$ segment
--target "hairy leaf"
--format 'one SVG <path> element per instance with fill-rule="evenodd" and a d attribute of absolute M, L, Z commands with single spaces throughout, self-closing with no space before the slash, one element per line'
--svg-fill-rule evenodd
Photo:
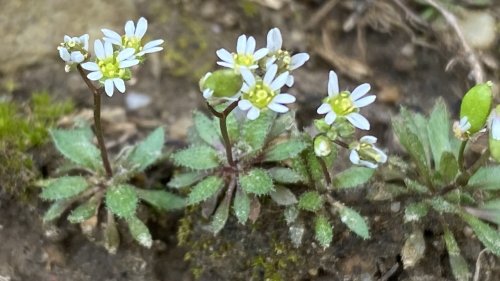
<path fill-rule="evenodd" d="M 323 205 L 323 200 L 320 194 L 316 191 L 309 191 L 304 193 L 300 196 L 298 205 L 300 209 L 309 211 L 314 212 L 315 212 L 321 209 Z"/>
<path fill-rule="evenodd" d="M 213 121 L 204 114 L 198 111 L 193 112 L 194 125 L 200 138 L 204 140 L 208 145 L 215 146 L 221 143 L 221 140 L 217 131 L 217 126 L 215 126 Z"/>
<path fill-rule="evenodd" d="M 173 188 L 179 188 L 186 187 L 190 186 L 208 176 L 204 173 L 198 172 L 188 172 L 186 173 L 181 173 L 174 175 L 170 181 L 168 182 L 167 186 Z"/>
<path fill-rule="evenodd" d="M 453 181 L 459 172 L 459 166 L 457 161 L 453 153 L 446 151 L 445 150 L 442 154 L 439 168 L 439 172 L 441 175 L 445 183 L 449 183 L 449 182 Z"/>
<path fill-rule="evenodd" d="M 285 206 L 294 204 L 298 202 L 296 197 L 288 188 L 280 186 L 275 186 L 275 190 L 270 193 L 271 198 L 279 205 L 283 205 Z"/>
<path fill-rule="evenodd" d="M 131 153 L 128 157 L 128 162 L 129 162 L 140 171 L 144 170 L 150 165 L 154 163 L 161 155 L 162 149 L 165 141 L 163 128 L 159 127 L 154 131 L 135 147 Z"/>
<path fill-rule="evenodd" d="M 461 215 L 464 220 L 469 224 L 474 231 L 479 240 L 483 243 L 483 245 L 487 248 L 493 253 L 498 256 L 500 256 L 500 233 L 498 230 L 494 229 L 489 225 L 485 223 L 473 216 L 466 213 L 462 213 Z"/>
<path fill-rule="evenodd" d="M 276 115 L 272 110 L 262 111 L 260 116 L 255 120 L 248 120 L 243 124 L 242 131 L 242 137 L 243 141 L 249 145 L 253 149 L 250 151 L 258 151 L 262 149 L 267 139 L 267 135 L 271 128 Z"/>
<path fill-rule="evenodd" d="M 227 221 L 229 213 L 229 208 L 231 199 L 226 195 L 218 207 L 213 217 L 211 224 L 211 230 L 216 236 L 225 225 Z"/>
<path fill-rule="evenodd" d="M 333 238 L 333 228 L 332 226 L 326 217 L 322 215 L 318 215 L 315 220 L 315 238 L 320 244 L 323 248 L 328 248 Z"/>
<path fill-rule="evenodd" d="M 130 232 L 133 238 L 141 245 L 147 248 L 149 248 L 152 246 L 153 240 L 148 228 L 147 227 L 140 219 L 135 216 L 132 216 L 126 219 Z"/>
<path fill-rule="evenodd" d="M 140 199 L 145 201 L 152 205 L 156 209 L 164 211 L 172 210 L 184 208 L 186 204 L 185 199 L 174 194 L 166 191 L 160 190 L 148 190 L 136 188 L 137 195 Z"/>
<path fill-rule="evenodd" d="M 44 187 L 40 197 L 46 200 L 59 200 L 68 198 L 73 197 L 79 194 L 88 188 L 89 186 L 85 178 L 78 176 L 67 176 L 48 180 L 48 185 Z"/>
<path fill-rule="evenodd" d="M 400 142 L 410 155 L 412 159 L 415 163 L 421 175 L 425 177 L 428 176 L 429 170 L 428 162 L 426 158 L 426 152 L 423 144 L 419 137 L 414 133 L 412 131 L 410 126 L 403 120 L 394 120 L 393 125 L 394 131 Z"/>
<path fill-rule="evenodd" d="M 276 161 L 280 161 L 296 157 L 299 154 L 306 148 L 307 148 L 309 144 L 303 140 L 297 139 L 290 139 L 290 140 L 277 144 L 269 148 L 264 155 L 264 161 L 270 161 L 268 162 Z"/>
<path fill-rule="evenodd" d="M 91 142 L 91 138 L 88 134 L 88 131 L 84 129 L 68 130 L 62 130 L 54 129 L 50 131 L 53 140 L 58 151 L 62 153 L 65 157 L 76 164 L 81 165 L 90 169 L 95 170 L 102 168 L 101 158 L 99 149 Z"/>
<path fill-rule="evenodd" d="M 265 195 L 269 193 L 274 190 L 274 186 L 271 177 L 267 171 L 259 168 L 250 170 L 248 173 L 240 175 L 239 182 L 244 191 L 254 194 L 259 195 Z"/>
<path fill-rule="evenodd" d="M 236 192 L 233 205 L 234 211 L 239 223 L 244 225 L 248 219 L 250 212 L 250 200 L 247 194 L 239 188 L 236 191 Z"/>
<path fill-rule="evenodd" d="M 196 204 L 200 202 L 204 201 L 212 196 L 217 193 L 218 190 L 223 187 L 224 183 L 223 179 L 219 177 L 215 176 L 210 176 L 205 179 L 194 186 L 189 195 L 187 200 L 187 204 L 190 205 Z"/>
<path fill-rule="evenodd" d="M 268 170 L 269 173 L 275 182 L 294 184 L 297 183 L 304 181 L 304 178 L 297 172 L 288 168 L 276 167 Z"/>
<path fill-rule="evenodd" d="M 430 146 L 434 161 L 436 167 L 440 167 L 441 159 L 442 156 L 445 151 L 451 152 L 451 146 L 449 140 L 450 128 L 450 124 L 449 115 L 445 104 L 443 99 L 438 99 L 429 118 L 428 129 L 428 135 L 430 142 Z"/>
<path fill-rule="evenodd" d="M 43 222 L 46 223 L 54 220 L 60 217 L 66 210 L 70 205 L 69 205 L 67 201 L 60 200 L 62 201 L 57 201 L 53 203 L 52 204 L 46 212 L 43 217 Z"/>
<path fill-rule="evenodd" d="M 107 190 L 106 195 L 106 205 L 107 209 L 117 216 L 121 218 L 129 218 L 135 216 L 138 200 L 135 187 L 125 184 L 112 186 Z"/>
<path fill-rule="evenodd" d="M 207 146 L 194 146 L 175 153 L 172 157 L 176 165 L 197 170 L 212 169 L 217 167 L 221 164 L 218 156 L 215 150 Z"/>
<path fill-rule="evenodd" d="M 427 216 L 428 210 L 428 206 L 426 203 L 420 202 L 416 202 L 418 203 L 411 203 L 406 207 L 405 212 L 404 218 L 405 222 L 418 221 L 423 217 Z"/>
<path fill-rule="evenodd" d="M 467 263 L 463 257 L 460 253 L 460 250 L 452 232 L 446 227 L 444 233 L 444 238 L 449 257 L 451 268 L 454 276 L 457 281 L 469 281 L 471 277 L 468 267 Z"/>
<path fill-rule="evenodd" d="M 341 220 L 345 225 L 355 233 L 364 239 L 370 238 L 369 228 L 363 217 L 356 211 L 350 208 L 344 206 L 339 208 L 339 212 Z"/>
<path fill-rule="evenodd" d="M 87 201 L 82 204 L 72 211 L 71 213 L 68 217 L 68 221 L 71 223 L 80 223 L 84 221 L 89 219 L 97 213 L 97 210 L 100 204 L 100 199 L 99 201 L 96 197 L 92 197 Z"/>
<path fill-rule="evenodd" d="M 352 167 L 336 175 L 333 179 L 334 186 L 338 188 L 351 188 L 356 187 L 365 183 L 368 182 L 374 173 L 374 169 L 367 168 L 363 167 Z"/>
<path fill-rule="evenodd" d="M 468 185 L 472 186 L 476 186 L 484 190 L 500 190 L 500 166 L 490 166 L 488 167 L 482 167 L 468 180 Z"/>

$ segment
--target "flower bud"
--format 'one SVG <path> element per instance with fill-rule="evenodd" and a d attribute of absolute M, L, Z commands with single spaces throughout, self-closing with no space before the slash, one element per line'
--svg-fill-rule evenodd
<path fill-rule="evenodd" d="M 491 157 L 495 159 L 496 161 L 500 162 L 500 105 L 496 105 L 498 106 L 494 109 L 493 109 L 491 113 L 488 121 L 489 137 L 489 148 Z"/>
<path fill-rule="evenodd" d="M 365 136 L 360 139 L 360 141 L 353 144 L 351 144 L 351 152 L 349 158 L 353 164 L 363 166 L 374 169 L 377 168 L 379 163 L 385 163 L 387 160 L 387 155 L 381 150 L 374 146 L 378 138 L 371 136 Z"/>
<path fill-rule="evenodd" d="M 469 131 L 472 135 L 482 129 L 485 125 L 492 106 L 492 84 L 489 80 L 489 82 L 477 85 L 470 89 L 465 95 L 462 101 L 461 105 L 460 114 L 460 118 L 467 117 L 469 122 L 471 126 Z"/>
<path fill-rule="evenodd" d="M 243 83 L 243 80 L 240 74 L 236 73 L 232 70 L 218 70 L 212 73 L 207 73 L 200 81 L 200 88 L 204 93 L 204 97 L 208 99 L 213 97 L 218 98 L 231 98 L 239 93 Z"/>
<path fill-rule="evenodd" d="M 331 140 L 327 137 L 322 135 L 318 135 L 314 140 L 314 151 L 317 157 L 325 157 L 330 155 L 332 151 L 332 144 Z"/>

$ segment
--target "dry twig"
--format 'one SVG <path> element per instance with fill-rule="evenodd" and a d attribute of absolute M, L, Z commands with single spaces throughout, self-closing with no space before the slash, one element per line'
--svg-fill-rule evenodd
<path fill-rule="evenodd" d="M 327 2 L 316 11 L 312 16 L 305 26 L 305 29 L 308 30 L 315 28 L 322 19 L 327 16 L 330 11 L 339 3 L 339 0 L 331 0 Z"/>

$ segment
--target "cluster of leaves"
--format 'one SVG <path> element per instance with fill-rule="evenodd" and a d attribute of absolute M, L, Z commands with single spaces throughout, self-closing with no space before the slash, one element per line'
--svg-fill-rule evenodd
<path fill-rule="evenodd" d="M 31 156 L 27 153 L 29 150 L 40 146 L 47 142 L 48 138 L 48 129 L 54 125 L 58 118 L 72 111 L 73 105 L 69 102 L 55 102 L 48 93 L 44 92 L 33 93 L 30 103 L 22 107 L 14 102 L 0 102 L 0 163 L 0 177 L 2 181 L 1 187 L 8 192 L 14 194 L 23 195 L 25 190 L 36 175 Z"/>
<path fill-rule="evenodd" d="M 329 198 L 319 160 L 314 153 L 311 137 L 297 130 L 293 111 L 278 116 L 270 110 L 263 112 L 259 118 L 253 121 L 232 113 L 228 114 L 227 123 L 229 138 L 232 144 L 236 167 L 231 167 L 228 163 L 219 125 L 216 118 L 212 119 L 199 112 L 194 112 L 194 125 L 190 132 L 190 146 L 172 155 L 175 165 L 185 168 L 183 172 L 175 175 L 167 185 L 172 188 L 188 188 L 187 205 L 202 204 L 203 216 L 212 217 L 210 228 L 213 233 L 217 234 L 227 222 L 231 207 L 239 223 L 244 224 L 249 220 L 255 222 L 260 215 L 261 202 L 268 196 L 275 203 L 284 207 L 283 214 L 289 226 L 291 239 L 297 247 L 301 242 L 306 227 L 300 211 L 307 217 L 307 213 L 315 215 L 314 226 L 316 239 L 324 247 L 328 247 L 333 237 L 332 224 L 328 221 L 332 214 L 326 202 L 335 207 L 343 222 L 356 233 L 365 239 L 369 237 L 368 227 L 363 218 L 355 211 Z M 373 173 L 373 169 L 354 167 L 339 174 L 334 178 L 336 188 L 349 188 L 358 186 L 369 180 Z M 334 162 L 333 152 L 329 162 Z"/>
<path fill-rule="evenodd" d="M 470 167 L 463 167 L 463 150 L 466 142 L 461 142 L 451 135 L 451 122 L 447 108 L 442 100 L 438 100 L 429 117 L 425 117 L 420 114 L 410 112 L 403 108 L 400 117 L 393 121 L 394 130 L 401 143 L 407 151 L 416 169 L 411 169 L 402 163 L 400 169 L 405 172 L 400 179 L 405 187 L 401 192 L 411 194 L 411 198 L 405 209 L 405 222 L 410 222 L 414 225 L 425 217 L 432 211 L 436 212 L 443 227 L 444 239 L 449 255 L 450 264 L 454 275 L 458 280 L 469 280 L 471 276 L 466 263 L 461 254 L 454 235 L 447 225 L 447 216 L 458 216 L 469 225 L 486 248 L 496 255 L 500 255 L 500 232 L 483 220 L 500 226 L 500 202 L 499 198 L 500 182 L 500 166 L 483 166 L 484 157 Z M 418 235 L 411 235 L 407 244 L 412 244 Z M 403 260 L 405 255 L 403 250 Z"/>
<path fill-rule="evenodd" d="M 71 166 L 65 169 L 72 175 L 44 180 L 38 183 L 43 187 L 41 198 L 53 202 L 51 206 L 44 216 L 44 222 L 52 222 L 69 210 L 72 210 L 66 218 L 72 223 L 80 223 L 85 234 L 91 234 L 102 216 L 99 211 L 103 205 L 107 217 L 103 232 L 106 247 L 110 253 L 116 252 L 120 241 L 115 220 L 115 216 L 127 223 L 131 234 L 135 240 L 145 247 L 150 247 L 152 243 L 152 237 L 146 225 L 137 216 L 137 210 L 139 202 L 144 202 L 156 209 L 162 211 L 183 208 L 185 204 L 184 199 L 161 189 L 145 189 L 129 184 L 131 178 L 143 172 L 162 156 L 162 150 L 164 142 L 164 130 L 159 128 L 153 132 L 144 140 L 132 148 L 127 148 L 114 159 L 113 164 L 114 175 L 110 178 L 105 174 L 99 150 L 92 142 L 93 135 L 89 127 L 70 130 L 51 130 L 51 135 L 57 149 L 65 158 L 71 162 Z"/>

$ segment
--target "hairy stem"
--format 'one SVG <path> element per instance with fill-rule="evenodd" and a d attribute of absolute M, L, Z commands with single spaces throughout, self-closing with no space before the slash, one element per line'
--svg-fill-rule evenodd
<path fill-rule="evenodd" d="M 212 114 L 218 118 L 221 132 L 224 143 L 228 163 L 231 167 L 236 169 L 236 163 L 233 158 L 232 151 L 232 147 L 229 136 L 227 128 L 227 116 L 235 109 L 237 105 L 239 100 L 237 100 L 230 104 L 223 112 L 219 112 L 216 110 L 207 102 L 207 105 Z"/>
<path fill-rule="evenodd" d="M 113 174 L 109 160 L 108 155 L 107 149 L 106 149 L 103 135 L 102 131 L 101 120 L 101 101 L 102 87 L 97 89 L 87 77 L 83 69 L 80 64 L 77 67 L 77 68 L 82 78 L 91 92 L 93 93 L 94 101 L 94 121 L 95 133 L 98 141 L 98 145 L 101 153 L 101 158 L 108 178 L 112 178 Z"/>
<path fill-rule="evenodd" d="M 321 166 L 322 170 L 323 173 L 328 186 L 331 187 L 332 182 L 329 171 L 328 170 L 326 163 L 322 157 L 317 157 L 318 160 Z"/>

